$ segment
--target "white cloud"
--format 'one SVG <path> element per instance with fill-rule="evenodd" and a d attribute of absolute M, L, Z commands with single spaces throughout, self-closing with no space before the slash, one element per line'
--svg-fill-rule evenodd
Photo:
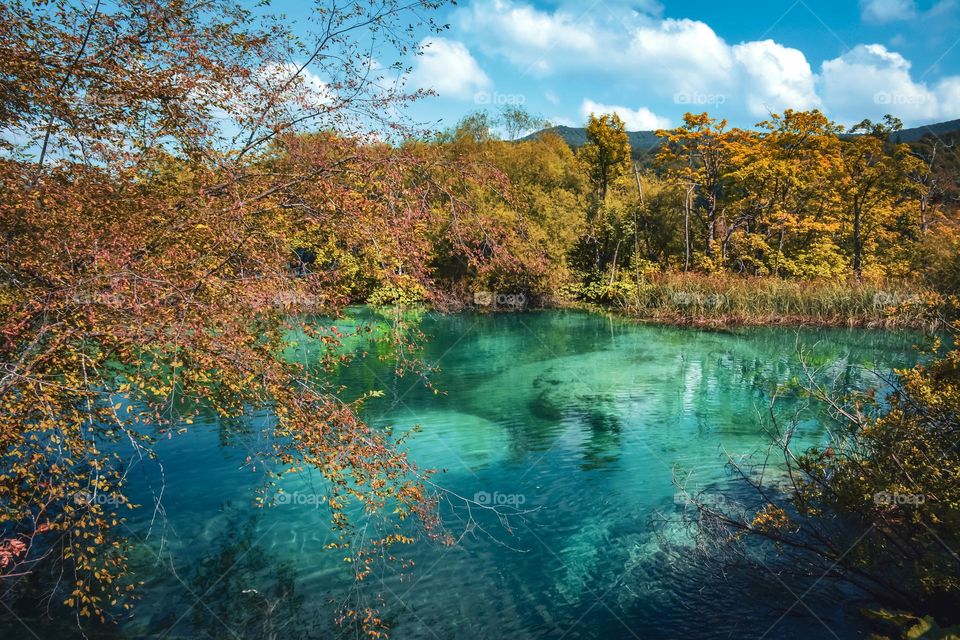
<path fill-rule="evenodd" d="M 713 92 L 726 85 L 730 79 L 733 66 L 733 56 L 730 48 L 706 23 L 685 19 L 681 20 L 667 19 L 651 25 L 639 27 L 633 31 L 626 53 L 623 58 L 629 72 L 650 76 L 669 87 L 671 92 Z"/>
<path fill-rule="evenodd" d="M 584 99 L 581 105 L 581 116 L 585 119 L 592 113 L 597 115 L 613 113 L 617 113 L 629 131 L 653 130 L 670 127 L 669 119 L 658 116 L 653 112 L 645 107 L 641 107 L 636 110 L 621 106 L 600 104 L 589 99 Z"/>
<path fill-rule="evenodd" d="M 263 90 L 268 93 L 280 91 L 280 98 L 283 102 L 305 108 L 315 109 L 329 104 L 334 98 L 328 84 L 315 73 L 308 68 L 301 69 L 301 65 L 293 62 L 279 62 L 265 64 L 258 73 Z"/>
<path fill-rule="evenodd" d="M 813 88 L 813 75 L 802 53 L 768 41 L 730 46 L 706 23 L 688 19 L 659 19 L 654 10 L 640 11 L 615 6 L 597 14 L 577 15 L 563 7 L 550 11 L 538 9 L 519 0 L 493 0 L 493 5 L 474 0 L 454 18 L 462 34 L 487 52 L 505 58 L 523 75 L 533 74 L 546 78 L 563 74 L 564 80 L 591 82 L 601 76 L 608 84 L 620 82 L 642 88 L 653 100 L 672 100 L 679 110 L 716 110 L 718 106 L 755 115 L 766 115 L 767 109 L 818 105 Z M 618 11 L 613 20 L 608 14 Z"/>
<path fill-rule="evenodd" d="M 301 95 L 306 107 L 317 108 L 320 106 L 329 104 L 333 99 L 331 91 L 328 84 L 324 81 L 315 73 L 308 68 L 302 69 L 297 77 L 297 84 L 301 90 Z M 296 64 L 289 63 L 282 64 L 283 70 L 281 77 L 291 78 L 299 68 Z"/>
<path fill-rule="evenodd" d="M 821 94 L 831 116 L 843 123 L 850 124 L 866 117 L 876 119 L 887 113 L 894 114 L 908 121 L 929 120 L 936 117 L 940 111 L 938 96 L 923 83 L 915 83 L 910 76 L 910 63 L 900 54 L 888 50 L 881 44 L 857 45 L 842 56 L 823 62 L 820 77 Z"/>
<path fill-rule="evenodd" d="M 769 40 L 742 43 L 733 47 L 733 54 L 741 68 L 748 113 L 754 116 L 765 116 L 772 111 L 781 111 L 786 108 L 809 109 L 820 106 L 820 100 L 816 93 L 814 74 L 803 53 L 796 49 L 788 48 Z"/>
<path fill-rule="evenodd" d="M 917 12 L 914 0 L 860 0 L 861 17 L 865 22 L 882 23 L 912 19 L 916 16 Z"/>
<path fill-rule="evenodd" d="M 945 119 L 953 119 L 960 118 L 960 76 L 955 76 L 946 78 L 939 82 L 936 88 L 936 94 L 938 95 L 940 103 L 940 116 Z"/>
<path fill-rule="evenodd" d="M 561 116 L 554 117 L 548 118 L 548 122 L 554 126 L 558 126 L 577 127 L 582 126 L 582 123 L 575 122 L 575 121 L 569 118 Z"/>
<path fill-rule="evenodd" d="M 194 101 L 194 106 L 207 109 L 210 115 L 225 128 L 232 128 L 243 118 L 257 117 L 266 110 L 273 116 L 291 119 L 308 112 L 312 113 L 325 111 L 335 103 L 337 97 L 328 84 L 309 68 L 301 68 L 301 63 L 289 62 L 266 62 L 252 74 L 249 83 L 238 96 L 213 82 L 200 82 L 190 92 L 190 100 Z"/>
<path fill-rule="evenodd" d="M 465 45 L 458 41 L 441 38 L 427 38 L 420 43 L 422 53 L 407 83 L 413 88 L 433 89 L 439 96 L 460 99 L 472 99 L 476 92 L 489 88 L 492 83 Z"/>
<path fill-rule="evenodd" d="M 511 63 L 520 78 L 535 75 L 541 84 L 557 79 L 599 100 L 618 104 L 642 103 L 659 112 L 709 111 L 742 123 L 765 117 L 772 110 L 820 108 L 845 125 L 892 112 L 910 124 L 960 116 L 956 82 L 949 78 L 927 84 L 911 75 L 909 60 L 879 44 L 862 44 L 814 69 L 801 50 L 787 47 L 770 39 L 729 44 L 706 23 L 689 19 L 663 19 L 649 2 L 638 9 L 619 1 L 608 5 L 606 11 L 592 12 L 561 0 L 548 9 L 538 9 L 528 0 L 470 0 L 452 17 L 459 36 L 472 46 Z M 958 5 L 958 0 L 942 0 L 929 11 L 920 12 L 910 0 L 864 0 L 860 5 L 866 20 L 889 21 L 911 15 L 928 21 Z M 637 121 L 660 117 L 637 110 Z M 593 88 L 600 86 L 610 92 L 599 96 Z M 546 97 L 550 88 L 542 87 Z"/>
<path fill-rule="evenodd" d="M 663 85 L 663 95 L 669 95 L 678 90 L 701 89 L 705 81 L 715 85 L 729 74 L 732 64 L 729 46 L 705 23 L 692 20 L 657 19 L 650 13 L 615 5 L 598 12 L 584 12 L 582 6 L 570 7 L 563 5 L 551 11 L 542 10 L 518 0 L 473 1 L 458 12 L 454 19 L 460 32 L 475 46 L 486 52 L 506 59 L 524 75 L 548 76 L 573 73 L 640 76 Z"/>
<path fill-rule="evenodd" d="M 569 12 L 579 15 L 586 13 L 593 15 L 599 15 L 610 14 L 611 20 L 618 20 L 617 10 L 626 9 L 633 13 L 655 16 L 662 16 L 664 9 L 663 4 L 658 0 L 604 0 L 604 3 L 611 11 L 590 11 L 594 8 L 603 9 L 598 5 L 594 7 L 589 4 L 584 4 L 582 0 L 560 0 L 553 3 L 565 8 Z"/>
<path fill-rule="evenodd" d="M 597 31 L 589 16 L 577 15 L 560 7 L 553 13 L 542 12 L 529 5 L 515 3 L 510 0 L 493 0 L 493 3 L 475 1 L 458 13 L 459 24 L 462 31 L 477 36 L 477 44 L 487 50 L 501 55 L 514 64 L 523 68 L 525 72 L 548 73 L 558 68 L 553 62 L 561 62 L 564 69 L 571 58 L 592 59 L 601 54 L 603 40 L 597 38 Z"/>

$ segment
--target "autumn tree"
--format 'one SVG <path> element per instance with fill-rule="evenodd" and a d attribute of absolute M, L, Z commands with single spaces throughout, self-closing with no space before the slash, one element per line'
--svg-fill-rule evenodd
<path fill-rule="evenodd" d="M 703 230 L 703 247 L 707 265 L 710 270 L 718 265 L 723 256 L 716 256 L 716 241 L 719 234 L 724 233 L 720 226 L 723 222 L 725 198 L 724 189 L 728 174 L 732 170 L 730 145 L 743 133 L 738 130 L 727 130 L 727 121 L 712 118 L 706 113 L 696 114 L 686 113 L 683 126 L 672 130 L 662 130 L 656 133 L 665 140 L 657 156 L 657 163 L 668 171 L 671 179 L 685 186 L 684 207 L 697 216 Z"/>
<path fill-rule="evenodd" d="M 344 553 L 360 560 L 407 541 L 386 516 L 369 549 L 350 548 L 349 504 L 419 522 L 435 534 L 436 523 L 421 472 L 380 432 L 363 423 L 356 409 L 316 374 L 344 364 L 339 332 L 299 309 L 335 315 L 349 299 L 336 256 L 363 245 L 379 281 L 430 293 L 428 250 L 418 241 L 422 228 L 436 224 L 436 206 L 461 220 L 461 202 L 439 187 L 467 179 L 456 165 L 439 179 L 417 179 L 419 158 L 370 141 L 404 132 L 388 114 L 410 98 L 399 84 L 383 81 L 372 54 L 403 76 L 415 29 L 439 27 L 419 16 L 436 5 L 428 0 L 318 8 L 297 38 L 273 17 L 262 18 L 231 0 L 189 4 L 144 1 L 27 3 L 0 2 L 0 122 L 4 154 L 0 162 L 0 341 L 2 417 L 0 440 L 0 580 L 12 587 L 25 578 L 49 586 L 54 606 L 70 606 L 79 618 L 106 620 L 130 605 L 120 505 L 125 505 L 123 458 L 151 454 L 151 442 L 187 429 L 200 408 L 226 418 L 249 421 L 261 409 L 277 415 L 254 458 L 269 470 L 266 490 L 290 469 L 315 468 L 326 480 L 334 524 L 344 535 Z M 292 331 L 317 341 L 321 355 L 310 369 L 282 358 Z M 477 264 L 486 259 L 478 226 L 465 223 L 455 243 Z M 368 631 L 379 631 L 381 623 L 370 610 L 354 607 L 354 617 Z M 338 237 L 322 244 L 310 229 L 334 230 Z M 390 339 L 407 353 L 408 340 L 400 326 Z M 371 570 L 369 560 L 355 563 L 358 580 Z M 303 138 L 306 128 L 337 133 Z"/>
<path fill-rule="evenodd" d="M 629 172 L 631 168 L 631 160 L 629 140 L 623 120 L 615 113 L 598 116 L 590 114 L 586 130 L 587 142 L 577 151 L 577 158 L 581 163 L 593 189 L 593 195 L 587 211 L 588 225 L 587 235 L 582 239 L 582 252 L 592 255 L 592 270 L 595 274 L 600 271 L 603 260 L 603 246 L 606 233 L 605 207 L 609 188 L 612 183 Z"/>
<path fill-rule="evenodd" d="M 817 409 L 816 417 L 830 426 L 826 443 L 801 451 L 793 444 L 802 419 L 798 413 L 792 420 L 772 409 L 764 422 L 773 439 L 770 456 L 729 461 L 747 489 L 723 504 L 698 504 L 695 518 L 717 559 L 727 556 L 763 572 L 778 555 L 791 575 L 819 582 L 826 579 L 846 585 L 875 603 L 868 615 L 891 625 L 896 638 L 912 634 L 955 637 L 960 620 L 956 604 L 960 598 L 960 559 L 955 550 L 960 544 L 960 456 L 956 445 L 960 404 L 960 354 L 952 347 L 932 357 L 932 361 L 901 372 L 890 383 L 890 395 L 884 399 L 871 392 L 842 396 L 833 385 L 817 382 L 813 364 L 807 361 L 797 388 Z M 758 564 L 758 544 L 772 553 Z M 769 470 L 775 466 L 783 471 L 771 477 Z M 956 328 L 949 324 L 947 330 L 955 336 Z"/>
<path fill-rule="evenodd" d="M 732 190 L 736 193 L 730 204 L 731 216 L 721 241 L 723 257 L 732 251 L 727 246 L 733 244 L 731 259 L 746 273 L 780 275 L 784 273 L 800 277 L 830 277 L 842 274 L 846 267 L 835 237 L 839 231 L 838 198 L 834 186 L 841 165 L 839 127 L 817 110 L 807 112 L 787 110 L 759 124 L 757 136 L 744 136 L 731 147 L 733 168 L 731 175 Z"/>
<path fill-rule="evenodd" d="M 544 119 L 531 113 L 521 105 L 505 105 L 501 109 L 498 115 L 498 122 L 505 132 L 507 140 L 517 140 L 522 135 L 531 133 L 544 126 L 546 122 Z"/>
<path fill-rule="evenodd" d="M 499 277 L 500 286 L 508 290 L 520 289 L 537 296 L 552 295 L 572 280 L 568 255 L 585 229 L 588 185 L 569 146 L 557 136 L 547 132 L 536 139 L 518 143 L 497 145 L 490 159 L 508 180 L 503 205 L 504 220 L 514 220 L 519 233 L 510 240 L 510 253 L 523 259 L 524 275 L 514 274 L 511 281 Z"/>
<path fill-rule="evenodd" d="M 920 229 L 922 234 L 928 233 L 932 223 L 941 207 L 943 198 L 948 187 L 944 175 L 937 171 L 938 161 L 938 155 L 948 152 L 943 142 L 935 138 L 922 147 L 912 148 L 911 153 L 918 162 L 914 162 L 912 167 L 907 169 L 907 175 L 917 199 Z"/>
<path fill-rule="evenodd" d="M 873 123 L 866 119 L 851 129 L 851 133 L 863 132 L 844 141 L 842 147 L 842 168 L 838 183 L 850 241 L 851 266 L 854 275 L 858 280 L 863 276 L 864 263 L 876 234 L 890 222 L 897 199 L 907 191 L 907 174 L 916 163 L 916 159 L 911 156 L 906 145 L 889 145 L 890 134 L 902 127 L 899 121 L 888 116 L 883 123 Z"/>
<path fill-rule="evenodd" d="M 578 156 L 585 165 L 590 180 L 596 190 L 597 198 L 601 202 L 606 198 L 608 187 L 614 180 L 631 170 L 629 139 L 623 122 L 617 113 L 600 115 L 590 114 L 586 129 L 587 141 L 578 152 Z"/>

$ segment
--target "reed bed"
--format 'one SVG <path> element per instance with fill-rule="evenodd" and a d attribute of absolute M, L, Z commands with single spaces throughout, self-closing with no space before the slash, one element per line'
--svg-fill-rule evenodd
<path fill-rule="evenodd" d="M 912 283 L 901 281 L 799 281 L 768 277 L 751 278 L 718 274 L 696 274 L 666 273 L 649 276 L 635 295 L 622 301 L 627 313 L 646 320 L 679 324 L 714 325 L 731 325 L 810 324 L 822 326 L 847 326 L 889 328 L 931 328 L 937 315 L 938 296 Z"/>

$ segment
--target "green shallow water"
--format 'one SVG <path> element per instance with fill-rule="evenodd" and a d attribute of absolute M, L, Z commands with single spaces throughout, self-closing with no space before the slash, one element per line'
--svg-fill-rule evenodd
<path fill-rule="evenodd" d="M 690 540 L 677 522 L 686 505 L 673 480 L 682 478 L 689 492 L 724 490 L 731 483 L 724 456 L 761 452 L 767 445 L 759 420 L 776 386 L 800 374 L 797 346 L 807 350 L 821 377 L 852 389 L 882 386 L 870 369 L 883 372 L 915 363 L 916 334 L 838 330 L 748 329 L 722 333 L 640 325 L 591 313 L 553 311 L 504 315 L 424 315 L 420 328 L 429 336 L 426 358 L 442 367 L 433 380 L 447 395 L 436 395 L 412 377 L 396 378 L 390 365 L 369 357 L 342 372 L 342 382 L 354 391 L 378 387 L 386 393 L 365 405 L 365 417 L 376 426 L 423 427 L 409 443 L 409 452 L 422 467 L 446 469 L 436 481 L 460 496 L 535 510 L 506 528 L 488 513 L 478 513 L 472 526 L 455 500 L 444 507 L 447 525 L 460 542 L 455 547 L 419 544 L 409 554 L 416 564 L 402 577 L 387 571 L 365 584 L 362 596 L 373 602 L 380 594 L 395 638 L 759 638 L 866 638 L 854 604 L 845 605 L 837 593 L 818 588 L 804 598 L 823 624 L 798 607 L 780 619 L 796 598 L 769 576 L 731 575 L 721 582 L 690 562 Z M 351 583 L 340 553 L 323 549 L 336 538 L 328 527 L 328 514 L 314 497 L 324 492 L 308 478 L 293 478 L 283 486 L 291 500 L 264 510 L 251 503 L 262 476 L 244 463 L 249 451 L 263 446 L 255 425 L 226 425 L 210 422 L 157 446 L 164 473 L 163 516 L 150 523 L 150 508 L 139 511 L 129 525 L 139 541 L 134 563 L 146 582 L 135 616 L 103 637 L 180 637 L 261 638 L 337 637 L 331 609 L 348 597 Z M 131 473 L 132 491 L 146 505 L 159 486 L 157 465 L 142 462 Z M 806 413 L 798 440 L 800 447 L 824 442 L 824 426 L 815 413 Z M 355 309 L 345 325 L 374 318 L 368 309 Z M 51 624 L 27 618 L 40 636 L 50 636 Z M 786 397 L 779 408 L 790 411 L 797 400 Z"/>

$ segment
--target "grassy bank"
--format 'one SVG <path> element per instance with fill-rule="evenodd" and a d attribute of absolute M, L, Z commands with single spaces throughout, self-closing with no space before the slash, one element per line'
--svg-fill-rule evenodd
<path fill-rule="evenodd" d="M 754 325 L 792 325 L 843 326 L 877 328 L 929 328 L 935 324 L 931 310 L 938 305 L 938 296 L 916 285 L 906 282 L 876 281 L 799 281 L 768 277 L 743 278 L 735 276 L 673 273 L 657 274 L 647 278 L 637 293 L 620 301 L 628 315 L 648 321 L 681 324 L 713 326 Z"/>

